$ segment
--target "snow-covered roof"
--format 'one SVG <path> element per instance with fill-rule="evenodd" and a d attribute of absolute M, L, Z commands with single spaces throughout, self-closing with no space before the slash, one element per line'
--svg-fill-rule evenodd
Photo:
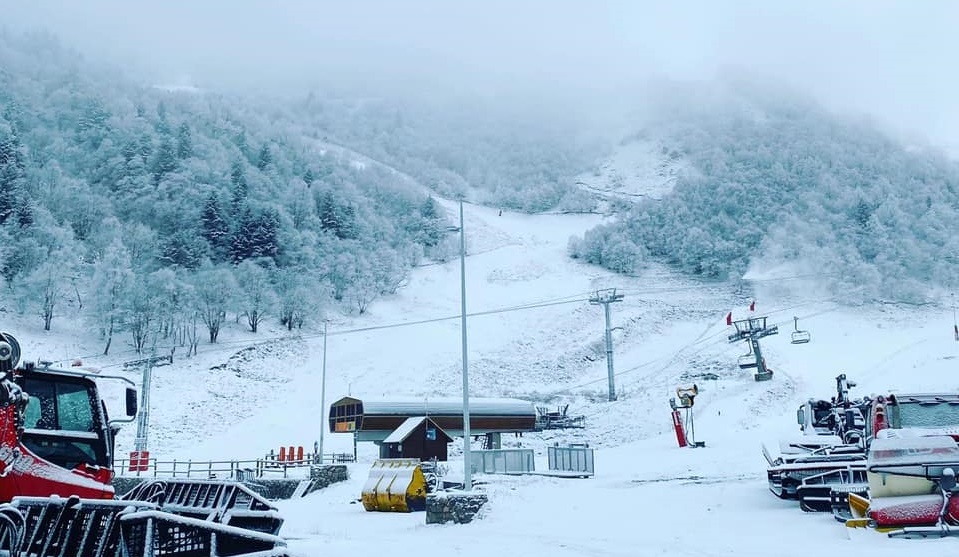
<path fill-rule="evenodd" d="M 401 443 L 422 423 L 427 419 L 425 416 L 409 417 L 382 442 L 387 443 Z"/>
<path fill-rule="evenodd" d="M 405 415 L 418 416 L 441 415 L 463 415 L 463 402 L 461 398 L 393 398 L 385 399 L 354 397 L 362 402 L 364 415 Z M 524 416 L 536 416 L 535 408 L 531 402 L 519 399 L 501 398 L 469 398 L 469 408 L 471 415 Z"/>

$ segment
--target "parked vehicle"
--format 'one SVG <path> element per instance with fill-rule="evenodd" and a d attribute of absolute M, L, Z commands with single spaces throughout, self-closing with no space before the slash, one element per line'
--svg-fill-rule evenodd
<path fill-rule="evenodd" d="M 78 370 L 64 370 L 20 362 L 20 343 L 9 333 L 0 333 L 0 546 L 0 555 L 15 557 L 58 555 L 77 557 L 147 557 L 162 554 L 200 556 L 255 554 L 259 557 L 284 557 L 286 542 L 277 536 L 283 521 L 270 503 L 237 482 L 206 480 L 149 481 L 117 501 L 112 483 L 114 474 L 115 438 L 121 423 L 134 420 L 137 410 L 136 386 L 126 378 Z M 97 381 L 120 381 L 126 385 L 125 418 L 110 420 Z"/>

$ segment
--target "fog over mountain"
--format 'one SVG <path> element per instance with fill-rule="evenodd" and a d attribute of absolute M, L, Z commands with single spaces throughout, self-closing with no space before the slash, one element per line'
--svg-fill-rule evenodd
<path fill-rule="evenodd" d="M 216 311 L 259 316 L 259 307 L 285 306 L 274 318 L 292 330 L 327 310 L 363 313 L 374 300 L 402 288 L 412 267 L 445 261 L 452 252 L 446 224 L 450 198 L 522 212 L 603 212 L 611 222 L 570 241 L 570 255 L 621 273 L 636 273 L 655 260 L 709 280 L 739 279 L 749 269 L 831 262 L 834 289 L 858 288 L 856 300 L 923 300 L 938 289 L 954 288 L 959 262 L 949 223 L 959 217 L 959 167 L 942 154 L 959 144 L 959 105 L 952 98 L 959 78 L 950 70 L 959 5 L 945 2 L 826 3 L 692 2 L 664 5 L 641 2 L 436 2 L 145 2 L 48 0 L 30 3 L 3 1 L 0 28 L 0 237 L 9 248 L 0 250 L 0 278 L 19 298 L 19 311 L 39 311 L 50 328 L 55 304 L 82 304 L 67 294 L 78 277 L 92 278 L 102 296 L 82 308 L 99 328 L 138 335 L 136 315 L 161 314 L 166 332 L 196 326 L 204 292 L 219 295 Z M 144 300 L 159 284 L 172 298 Z M 214 342 L 216 323 L 205 323 Z"/>
<path fill-rule="evenodd" d="M 954 32 L 959 20 L 959 5 L 948 1 L 738 2 L 525 1 L 491 0 L 453 3 L 431 0 L 398 3 L 381 0 L 351 3 L 301 0 L 282 1 L 124 2 L 120 0 L 5 2 L 3 24 L 15 28 L 43 26 L 98 60 L 121 63 L 145 79 L 297 96 L 312 87 L 366 95 L 410 95 L 419 99 L 455 94 L 486 97 L 540 107 L 559 105 L 565 110 L 547 111 L 547 117 L 561 117 L 570 110 L 628 105 L 637 84 L 651 78 L 705 80 L 726 67 L 772 76 L 809 92 L 832 108 L 869 112 L 899 130 L 943 144 L 959 146 L 959 108 L 953 98 L 959 79 L 951 69 L 959 41 Z"/>

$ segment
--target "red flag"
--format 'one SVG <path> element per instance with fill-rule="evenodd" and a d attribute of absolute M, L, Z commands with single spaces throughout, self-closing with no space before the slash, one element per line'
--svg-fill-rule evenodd
<path fill-rule="evenodd" d="M 726 324 L 728 325 L 732 325 L 732 313 L 731 311 L 727 314 L 726 319 Z"/>
<path fill-rule="evenodd" d="M 755 306 L 756 302 L 754 301 L 752 301 L 749 307 L 749 311 L 753 312 L 754 310 L 755 312 Z"/>

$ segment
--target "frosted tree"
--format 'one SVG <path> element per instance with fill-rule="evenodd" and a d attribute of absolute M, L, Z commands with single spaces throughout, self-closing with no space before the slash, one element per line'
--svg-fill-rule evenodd
<path fill-rule="evenodd" d="M 307 269 L 301 268 L 285 268 L 275 270 L 273 281 L 274 287 L 277 297 L 277 304 L 276 309 L 281 324 L 291 331 L 295 328 L 301 328 L 310 317 L 319 313 L 322 306 L 329 296 L 329 286 L 320 283 L 316 278 L 312 277 Z"/>
<path fill-rule="evenodd" d="M 133 348 L 136 353 L 141 354 L 151 336 L 156 338 L 159 317 L 160 299 L 147 275 L 136 275 L 130 284 L 123 302 L 123 315 L 124 325 L 130 335 Z"/>
<path fill-rule="evenodd" d="M 179 126 L 177 133 L 176 146 L 176 157 L 181 160 L 189 158 L 193 156 L 194 149 L 192 135 L 189 125 L 185 122 Z"/>
<path fill-rule="evenodd" d="M 192 284 L 195 295 L 195 304 L 201 320 L 208 330 L 210 343 L 215 343 L 226 318 L 227 312 L 233 303 L 237 292 L 237 285 L 235 277 L 229 268 L 215 267 L 207 263 L 200 268 L 192 278 Z"/>
<path fill-rule="evenodd" d="M 68 270 L 64 266 L 66 258 L 61 253 L 58 257 L 52 258 L 40 264 L 26 279 L 27 291 L 32 292 L 32 298 L 38 309 L 38 313 L 43 321 L 44 330 L 49 331 L 57 307 L 64 297 L 67 285 Z"/>
<path fill-rule="evenodd" d="M 247 260 L 240 263 L 236 268 L 235 275 L 241 295 L 238 301 L 239 306 L 252 332 L 256 333 L 260 324 L 267 315 L 275 309 L 277 302 L 271 283 L 269 271 L 252 260 Z"/>
<path fill-rule="evenodd" d="M 119 239 L 115 239 L 104 252 L 103 256 L 94 266 L 91 284 L 91 291 L 93 311 L 92 315 L 95 323 L 105 340 L 104 355 L 108 355 L 113 341 L 114 334 L 118 327 L 122 325 L 123 313 L 122 305 L 126 297 L 126 291 L 132 282 L 134 275 L 129 253 Z"/>

